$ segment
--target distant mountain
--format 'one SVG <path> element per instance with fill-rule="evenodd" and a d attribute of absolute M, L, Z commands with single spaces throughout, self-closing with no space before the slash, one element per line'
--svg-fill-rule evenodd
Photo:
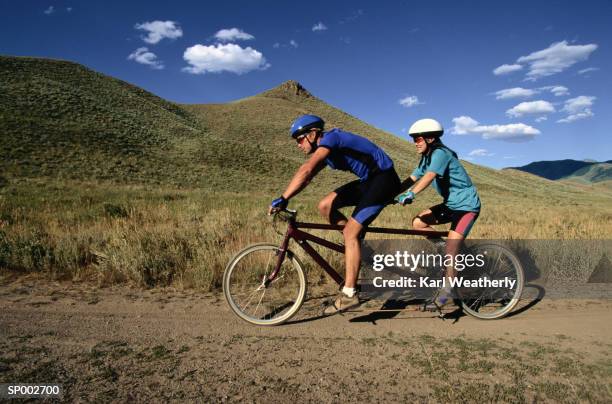
<path fill-rule="evenodd" d="M 510 167 L 508 168 L 522 171 L 552 180 L 568 180 L 585 183 L 594 183 L 612 180 L 612 160 L 602 162 L 565 159 L 566 160 L 544 161 L 534 162 L 521 167 Z"/>
<path fill-rule="evenodd" d="M 609 162 L 605 162 L 601 163 L 596 163 L 589 166 L 583 167 L 564 179 L 575 181 L 579 181 L 589 183 L 597 183 L 612 180 L 612 164 Z"/>

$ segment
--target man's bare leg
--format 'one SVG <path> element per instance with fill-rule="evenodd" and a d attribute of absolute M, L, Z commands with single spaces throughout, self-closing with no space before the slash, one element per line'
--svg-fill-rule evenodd
<path fill-rule="evenodd" d="M 327 195 L 319 202 L 318 207 L 319 212 L 330 224 L 341 225 L 345 225 L 347 222 L 347 218 L 341 213 L 336 209 L 334 209 L 333 205 L 334 201 L 337 196 L 337 192 L 332 192 Z"/>
<path fill-rule="evenodd" d="M 360 304 L 358 296 L 355 289 L 358 277 L 360 264 L 361 248 L 359 239 L 359 235 L 363 228 L 361 224 L 351 217 L 344 227 L 343 232 L 345 247 L 345 282 L 342 291 L 333 303 L 324 310 L 324 314 L 330 315 L 347 310 Z"/>
<path fill-rule="evenodd" d="M 361 248 L 359 239 L 359 235 L 363 227 L 359 222 L 352 218 L 350 218 L 347 222 L 343 231 L 345 246 L 345 263 L 346 267 L 345 278 L 345 287 L 351 288 L 355 288 L 358 277 L 361 258 Z"/>
<path fill-rule="evenodd" d="M 361 248 L 359 240 L 359 236 L 363 226 L 353 218 L 348 219 L 337 210 L 333 208 L 333 202 L 337 196 L 336 192 L 331 192 L 322 199 L 319 203 L 318 208 L 321 215 L 328 219 L 331 224 L 344 225 L 343 235 L 345 246 L 345 264 L 346 268 L 345 275 L 345 282 L 344 286 L 348 288 L 355 288 L 359 270 L 361 258 Z"/>

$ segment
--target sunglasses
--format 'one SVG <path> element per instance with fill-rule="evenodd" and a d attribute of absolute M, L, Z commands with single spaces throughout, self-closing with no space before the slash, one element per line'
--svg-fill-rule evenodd
<path fill-rule="evenodd" d="M 298 136 L 295 139 L 298 144 L 299 144 L 306 138 L 306 134 Z"/>
<path fill-rule="evenodd" d="M 425 141 L 424 137 L 420 136 L 417 136 L 413 137 L 413 140 L 415 144 L 421 143 Z"/>

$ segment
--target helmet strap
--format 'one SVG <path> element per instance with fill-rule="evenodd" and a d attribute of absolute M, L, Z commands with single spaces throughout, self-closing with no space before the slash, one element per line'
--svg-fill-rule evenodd
<path fill-rule="evenodd" d="M 309 153 L 310 154 L 314 153 L 318 147 L 318 143 L 317 141 L 320 135 L 320 131 L 316 131 L 316 135 L 313 143 L 306 136 L 306 139 L 310 145 L 311 147 L 311 149 Z"/>

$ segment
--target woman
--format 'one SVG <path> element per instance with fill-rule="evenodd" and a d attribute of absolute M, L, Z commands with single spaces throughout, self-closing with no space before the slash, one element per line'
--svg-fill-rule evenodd
<path fill-rule="evenodd" d="M 413 138 L 417 151 L 421 156 L 420 162 L 410 176 L 408 183 L 410 189 L 396 198 L 403 205 L 412 203 L 418 194 L 432 184 L 436 190 L 444 199 L 443 203 L 434 206 L 419 213 L 413 220 L 413 228 L 421 230 L 433 230 L 432 225 L 451 223 L 450 229 L 446 246 L 446 254 L 454 257 L 457 253 L 462 242 L 467 236 L 478 217 L 481 206 L 479 195 L 469 176 L 459 160 L 456 153 L 444 145 L 440 139 L 444 132 L 442 125 L 434 119 L 422 119 L 415 122 L 409 129 L 409 135 Z M 449 280 L 456 276 L 456 270 L 451 266 L 447 266 L 445 274 L 445 286 L 439 292 L 435 301 L 440 308 L 452 300 L 452 290 Z"/>

